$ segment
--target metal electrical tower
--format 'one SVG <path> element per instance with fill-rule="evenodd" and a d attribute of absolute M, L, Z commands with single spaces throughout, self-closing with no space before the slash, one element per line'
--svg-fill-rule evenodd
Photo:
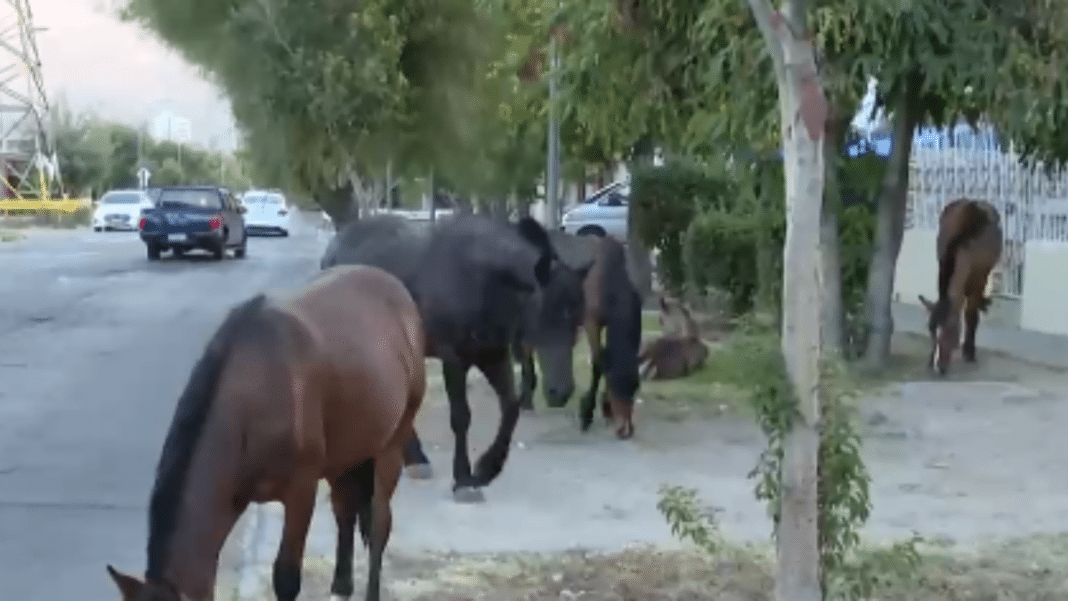
<path fill-rule="evenodd" d="M 40 198 L 43 193 L 49 197 L 56 197 L 62 194 L 62 181 L 60 176 L 50 109 L 44 85 L 35 37 L 36 32 L 29 0 L 3 0 L 0 4 L 0 179 L 0 197 Z"/>

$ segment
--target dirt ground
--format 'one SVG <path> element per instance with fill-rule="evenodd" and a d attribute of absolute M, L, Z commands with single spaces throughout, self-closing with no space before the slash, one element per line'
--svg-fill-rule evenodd
<path fill-rule="evenodd" d="M 770 529 L 764 506 L 753 499 L 753 483 L 746 478 L 764 444 L 751 418 L 729 409 L 733 400 L 706 386 L 710 398 L 677 401 L 650 386 L 639 409 L 636 438 L 619 442 L 600 424 L 588 435 L 578 434 L 573 408 L 522 417 L 505 472 L 487 490 L 484 505 L 457 505 L 448 494 L 452 439 L 438 377 L 418 424 L 437 474 L 432 481 L 403 481 L 394 502 L 394 529 L 385 570 L 391 599 L 438 601 L 468 599 L 500 600 L 757 600 L 770 598 L 771 586 L 766 550 Z M 932 382 L 922 367 L 925 345 L 912 338 L 897 339 L 895 381 L 872 386 L 862 402 L 866 461 L 872 476 L 873 511 L 864 535 L 871 544 L 889 543 L 919 533 L 929 542 L 918 582 L 894 583 L 879 599 L 1068 599 L 1068 537 L 1059 533 L 1068 532 L 1068 473 L 1062 468 L 1068 445 L 1062 426 L 1068 422 L 1068 374 L 980 351 L 978 366 L 955 365 L 949 378 Z M 656 506 L 658 488 L 665 483 L 696 487 L 726 539 L 751 551 L 701 558 L 674 540 Z M 308 548 L 303 599 L 327 598 L 335 533 L 327 502 L 318 510 Z M 481 377 L 472 375 L 469 385 L 474 417 L 471 440 L 475 456 L 485 448 L 497 425 L 496 403 Z M 267 527 L 257 554 L 265 586 L 278 539 L 278 506 L 268 506 Z"/>

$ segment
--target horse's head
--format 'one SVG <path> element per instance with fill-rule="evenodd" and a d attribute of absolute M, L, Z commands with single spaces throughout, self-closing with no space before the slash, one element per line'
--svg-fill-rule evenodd
<path fill-rule="evenodd" d="M 585 279 L 593 263 L 576 269 L 570 266 L 557 255 L 544 228 L 533 219 L 523 218 L 518 225 L 521 235 L 538 249 L 540 256 L 536 269 L 536 278 L 540 286 L 529 307 L 524 330 L 524 340 L 533 349 L 538 361 L 543 382 L 543 394 L 550 407 L 563 407 L 574 393 L 573 352 L 578 332 L 584 318 L 585 302 L 583 288 Z"/>
<path fill-rule="evenodd" d="M 689 309 L 682 300 L 664 295 L 659 295 L 659 310 L 658 319 L 662 334 L 687 338 L 697 337 L 698 329 Z"/>
<path fill-rule="evenodd" d="M 120 591 L 122 601 L 190 601 L 188 597 L 180 593 L 173 585 L 166 583 L 144 582 L 134 577 L 120 572 L 108 564 L 106 569 Z"/>
<path fill-rule="evenodd" d="M 549 407 L 562 407 L 567 403 L 574 391 L 573 366 L 573 352 L 578 334 L 583 321 L 585 306 L 583 283 L 591 265 L 575 269 L 558 259 L 553 259 L 547 283 L 534 298 L 529 310 L 524 337 L 527 343 L 532 347 L 537 358 L 544 383 L 542 392 Z"/>
<path fill-rule="evenodd" d="M 935 302 L 926 299 L 923 295 L 919 295 L 919 299 L 928 312 L 928 328 L 932 345 L 928 365 L 930 369 L 937 371 L 940 375 L 944 375 L 960 340 L 960 321 L 959 312 L 953 311 L 948 298 L 941 297 Z"/>

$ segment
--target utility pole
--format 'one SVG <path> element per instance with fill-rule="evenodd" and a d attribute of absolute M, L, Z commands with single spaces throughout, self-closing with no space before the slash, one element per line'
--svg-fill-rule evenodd
<path fill-rule="evenodd" d="M 429 181 L 429 195 L 430 199 L 429 216 L 429 221 L 433 224 L 436 220 L 435 183 L 434 178 L 434 171 L 431 167 L 428 179 Z"/>
<path fill-rule="evenodd" d="M 545 225 L 550 229 L 554 230 L 558 228 L 560 213 L 559 201 L 560 153 L 559 122 L 557 103 L 557 75 L 559 60 L 557 49 L 556 30 L 558 23 L 554 23 L 550 31 L 550 47 L 549 102 L 550 116 L 548 128 L 548 152 L 545 188 L 546 221 Z"/>
<path fill-rule="evenodd" d="M 42 66 L 36 43 L 36 33 L 47 29 L 34 26 L 30 0 L 4 0 L 0 5 L 0 70 L 5 74 L 0 89 L 0 178 L 0 197 L 36 197 L 42 193 L 50 197 L 53 191 L 63 194 L 63 185 L 55 146 L 54 121 L 42 73 Z"/>

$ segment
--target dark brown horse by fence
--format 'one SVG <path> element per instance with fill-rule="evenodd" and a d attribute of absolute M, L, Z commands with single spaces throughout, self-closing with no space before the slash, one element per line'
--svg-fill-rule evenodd
<path fill-rule="evenodd" d="M 602 374 L 607 382 L 601 404 L 602 413 L 606 419 L 615 421 L 617 436 L 624 439 L 634 436 L 633 412 L 634 398 L 640 384 L 638 356 L 641 339 L 641 296 L 631 282 L 627 271 L 625 250 L 619 242 L 609 237 L 577 236 L 554 230 L 550 234 L 554 249 L 560 258 L 585 275 L 583 282 L 583 310 L 582 325 L 590 348 L 591 368 L 591 383 L 580 404 L 580 427 L 585 432 L 592 424 L 598 389 Z M 520 405 L 529 410 L 533 408 L 533 393 L 536 383 L 531 353 L 520 345 L 515 349 L 522 366 L 522 379 L 520 387 Z M 553 408 L 566 405 L 567 398 L 546 394 L 546 403 Z"/>
<path fill-rule="evenodd" d="M 660 295 L 659 302 L 659 320 L 662 332 L 659 336 L 643 344 L 639 356 L 642 379 L 667 380 L 686 377 L 704 366 L 709 353 L 707 345 L 701 340 L 699 330 L 688 308 L 681 300 Z"/>
<path fill-rule="evenodd" d="M 219 551 L 240 515 L 253 502 L 281 501 L 285 509 L 281 542 L 273 571 L 273 589 L 279 601 L 294 601 L 299 594 L 305 541 L 316 502 L 318 481 L 327 479 L 339 533 L 332 594 L 348 598 L 353 592 L 354 529 L 357 525 L 370 554 L 366 599 L 378 601 L 383 553 L 391 533 L 390 501 L 402 470 L 402 446 L 412 435 L 414 418 L 425 394 L 424 334 L 417 307 L 400 280 L 374 267 L 339 267 L 326 272 L 288 302 L 273 304 L 261 294 L 232 309 L 197 362 L 179 402 L 162 450 L 150 503 L 147 569 L 143 581 L 107 567 L 126 601 L 201 601 L 213 598 Z"/>
<path fill-rule="evenodd" d="M 981 312 L 985 312 L 991 300 L 984 295 L 989 275 L 1000 259 L 1003 241 L 1000 217 L 994 206 L 984 201 L 961 198 L 948 203 L 941 213 L 937 241 L 938 277 L 938 299 L 933 302 L 920 295 L 919 299 L 929 313 L 928 327 L 932 342 L 929 366 L 941 374 L 945 373 L 960 339 L 960 322 L 962 309 L 964 314 L 965 328 L 962 355 L 966 361 L 974 362 L 976 358 L 975 338 Z"/>

